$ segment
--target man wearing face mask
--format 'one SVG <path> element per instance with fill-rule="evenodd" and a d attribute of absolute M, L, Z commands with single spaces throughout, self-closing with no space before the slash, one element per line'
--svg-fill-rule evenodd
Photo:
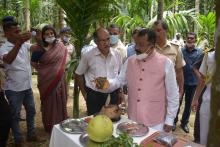
<path fill-rule="evenodd" d="M 70 44 L 71 34 L 71 29 L 67 27 L 65 27 L 61 29 L 60 32 L 60 38 L 62 43 L 63 41 L 63 43 L 66 47 L 68 51 L 67 62 L 68 63 L 71 59 L 73 57 L 76 55 L 75 48 L 73 44 L 71 42 Z"/>
<path fill-rule="evenodd" d="M 171 60 L 165 56 L 156 52 L 155 48 L 156 38 L 156 33 L 151 29 L 141 29 L 137 36 L 136 49 L 136 55 L 130 56 L 126 61 L 120 72 L 119 76 L 117 78 L 109 80 L 110 84 L 115 87 L 127 84 L 128 88 L 128 116 L 130 119 L 144 124 L 160 131 L 170 132 L 172 129 L 173 122 L 177 112 L 179 104 L 179 96 L 175 73 L 174 67 Z"/>
<path fill-rule="evenodd" d="M 127 51 L 125 45 L 121 42 L 120 37 L 120 28 L 114 24 L 111 24 L 108 29 L 108 30 L 110 34 L 110 44 L 112 49 L 113 47 L 113 49 L 118 51 L 120 54 L 124 62 L 126 59 L 127 55 Z"/>
<path fill-rule="evenodd" d="M 180 127 L 182 128 L 184 132 L 189 133 L 189 129 L 187 125 L 188 124 L 191 111 L 191 105 L 192 101 L 198 81 L 194 72 L 193 71 L 193 67 L 194 63 L 198 61 L 202 55 L 202 50 L 195 47 L 196 39 L 196 34 L 193 32 L 189 32 L 188 34 L 187 32 L 187 37 L 185 47 L 183 48 L 182 49 L 183 56 L 186 63 L 186 64 L 183 69 L 184 73 L 184 93 L 183 93 L 185 96 L 185 105 L 183 113 Z M 176 124 L 178 120 L 178 118 L 179 110 L 176 117 L 174 123 Z M 182 100 L 181 98 L 180 105 L 181 107 L 182 101 Z"/>

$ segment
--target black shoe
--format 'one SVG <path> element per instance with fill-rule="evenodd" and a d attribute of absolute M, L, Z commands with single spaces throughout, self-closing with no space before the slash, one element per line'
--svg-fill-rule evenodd
<path fill-rule="evenodd" d="M 173 131 L 177 130 L 176 129 L 176 124 L 174 122 L 172 130 Z"/>
<path fill-rule="evenodd" d="M 189 133 L 189 129 L 187 125 L 180 125 L 180 126 L 185 133 Z"/>

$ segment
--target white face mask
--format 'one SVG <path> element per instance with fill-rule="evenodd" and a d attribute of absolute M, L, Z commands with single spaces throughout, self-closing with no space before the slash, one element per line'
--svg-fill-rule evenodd
<path fill-rule="evenodd" d="M 141 60 L 146 59 L 149 55 L 149 53 L 147 53 L 152 47 L 151 45 L 145 52 L 140 54 L 136 54 L 136 56 L 137 60 Z"/>
<path fill-rule="evenodd" d="M 66 44 L 67 43 L 70 41 L 71 37 L 63 36 L 63 40 Z"/>
<path fill-rule="evenodd" d="M 143 54 L 136 55 L 136 57 L 138 60 L 142 60 L 147 58 L 148 56 L 148 54 L 146 53 L 141 53 Z"/>
<path fill-rule="evenodd" d="M 118 44 L 119 39 L 119 35 L 110 35 L 110 44 L 115 45 L 117 42 Z"/>
<path fill-rule="evenodd" d="M 31 33 L 32 37 L 35 37 L 37 33 L 35 32 L 37 31 L 32 31 Z"/>
<path fill-rule="evenodd" d="M 45 38 L 45 40 L 48 44 L 52 44 L 55 40 L 57 38 L 53 37 L 49 37 Z"/>

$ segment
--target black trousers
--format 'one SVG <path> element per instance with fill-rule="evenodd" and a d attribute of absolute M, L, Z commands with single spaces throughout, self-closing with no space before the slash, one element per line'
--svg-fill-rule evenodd
<path fill-rule="evenodd" d="M 196 85 L 193 86 L 189 85 L 184 85 L 184 89 L 185 101 L 185 105 L 184 110 L 182 116 L 181 125 L 184 126 L 188 124 L 191 111 L 191 105 L 193 98 L 196 88 Z M 183 99 L 180 101 L 180 105 L 175 119 L 174 120 L 175 125 L 178 121 L 178 116 L 180 109 Z"/>
<path fill-rule="evenodd" d="M 11 126 L 11 119 L 9 106 L 6 100 L 5 101 L 4 93 L 2 92 L 0 92 L 0 147 L 6 147 L 7 142 Z"/>
<path fill-rule="evenodd" d="M 87 107 L 87 111 L 88 115 L 92 115 L 97 113 L 100 112 L 101 109 L 103 105 L 105 105 L 106 100 L 108 96 L 108 93 L 103 93 L 95 91 L 90 88 L 86 87 L 87 97 L 86 103 Z M 118 90 L 113 91 L 115 92 L 109 93 L 111 98 L 110 104 L 117 104 L 118 102 Z"/>

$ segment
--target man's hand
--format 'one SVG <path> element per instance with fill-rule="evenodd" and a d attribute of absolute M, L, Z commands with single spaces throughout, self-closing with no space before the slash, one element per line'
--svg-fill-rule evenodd
<path fill-rule="evenodd" d="M 125 102 L 125 97 L 123 92 L 119 92 L 118 95 L 118 100 L 117 104 L 120 105 L 124 100 Z"/>
<path fill-rule="evenodd" d="M 173 127 L 174 126 L 171 126 L 166 124 L 165 123 L 163 128 L 165 132 L 171 132 Z"/>
<path fill-rule="evenodd" d="M 85 101 L 87 100 L 87 93 L 85 91 L 81 91 Z"/>
<path fill-rule="evenodd" d="M 110 85 L 109 86 L 109 82 L 106 77 L 98 77 L 92 82 L 95 82 L 95 85 L 97 89 L 106 90 L 108 89 Z"/>
<path fill-rule="evenodd" d="M 24 42 L 28 41 L 31 37 L 31 33 L 30 32 L 26 32 L 26 33 L 19 34 L 17 40 L 15 44 L 19 46 L 21 46 Z"/>
<path fill-rule="evenodd" d="M 194 112 L 197 111 L 198 105 L 199 105 L 198 100 L 199 99 L 194 99 L 192 102 L 191 107 Z"/>

